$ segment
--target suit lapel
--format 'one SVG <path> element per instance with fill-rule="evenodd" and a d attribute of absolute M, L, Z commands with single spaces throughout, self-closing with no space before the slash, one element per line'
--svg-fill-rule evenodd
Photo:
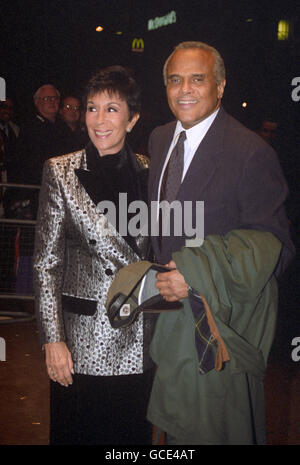
<path fill-rule="evenodd" d="M 224 127 L 224 123 L 226 116 L 226 112 L 221 107 L 215 119 L 204 138 L 197 149 L 181 186 L 178 192 L 177 199 L 182 202 L 186 200 L 201 200 L 201 197 L 206 187 L 211 180 L 218 166 L 223 149 Z M 162 170 L 173 136 L 176 124 L 168 126 L 168 132 L 163 136 L 160 144 L 162 156 L 154 169 L 156 169 L 156 174 L 153 179 L 153 185 L 151 191 L 151 200 L 157 200 L 157 195 L 160 177 Z M 152 240 L 155 253 L 159 257 L 159 241 L 158 237 L 153 237 Z"/>
<path fill-rule="evenodd" d="M 97 178 L 94 173 L 88 170 L 82 169 L 75 169 L 75 173 L 81 185 L 84 189 L 93 202 L 96 207 L 99 201 L 103 200 L 107 200 L 107 192 L 103 185 L 99 185 L 99 181 L 97 181 Z M 98 198 L 98 202 L 97 201 Z"/>
<path fill-rule="evenodd" d="M 152 166 L 154 174 L 150 181 L 149 190 L 149 194 L 151 218 L 149 218 L 149 225 L 153 226 L 151 222 L 153 216 L 153 221 L 156 222 L 156 211 L 152 213 L 152 202 L 156 202 L 158 199 L 158 191 L 159 183 L 162 171 L 169 149 L 171 143 L 173 138 L 174 131 L 176 126 L 176 122 L 175 122 L 168 126 L 167 130 L 163 136 L 161 136 L 158 146 L 156 150 L 157 156 L 157 161 L 156 166 Z M 152 243 L 155 255 L 159 256 L 160 251 L 160 247 L 159 238 L 156 236 L 152 236 Z M 151 165 L 153 161 L 151 158 Z"/>
<path fill-rule="evenodd" d="M 182 184 L 179 190 L 177 198 L 182 201 L 187 200 L 201 200 L 202 193 L 206 188 L 208 184 L 211 180 L 219 164 L 221 154 L 223 150 L 224 124 L 225 111 L 221 108 L 218 114 L 196 151 Z"/>
<path fill-rule="evenodd" d="M 176 126 L 176 122 L 169 127 L 167 132 L 165 136 L 161 138 L 161 140 L 158 149 L 159 154 L 156 167 L 154 167 L 155 172 L 154 176 L 152 180 L 152 185 L 150 186 L 151 200 L 157 200 L 158 196 L 158 191 L 159 183 L 163 167 L 173 138 L 174 132 Z"/>
<path fill-rule="evenodd" d="M 75 188 L 77 203 L 78 201 L 79 211 L 84 211 L 89 212 L 87 216 L 92 223 L 94 223 L 98 221 L 100 217 L 100 214 L 97 209 L 97 205 L 94 201 L 95 196 L 94 187 L 94 181 L 92 172 L 87 169 L 86 151 L 84 149 L 82 152 L 82 157 L 79 164 L 73 168 L 74 170 L 71 179 L 74 179 L 76 186 L 76 190 Z"/>

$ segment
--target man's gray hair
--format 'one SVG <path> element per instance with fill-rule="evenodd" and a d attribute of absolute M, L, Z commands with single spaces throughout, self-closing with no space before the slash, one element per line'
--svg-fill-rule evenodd
<path fill-rule="evenodd" d="M 171 55 L 167 59 L 165 63 L 163 68 L 163 72 L 164 84 L 167 85 L 167 70 L 169 62 L 174 54 L 177 50 L 198 48 L 211 52 L 215 59 L 214 73 L 215 79 L 217 84 L 220 84 L 225 78 L 226 74 L 224 62 L 222 57 L 218 51 L 213 47 L 205 43 L 196 41 L 186 41 L 188 42 L 183 42 L 177 45 Z"/>
<path fill-rule="evenodd" d="M 52 87 L 56 92 L 58 97 L 60 97 L 60 93 L 56 87 L 54 85 L 50 84 L 46 84 L 42 85 L 42 86 L 38 88 L 33 97 L 34 100 L 38 99 L 40 95 L 41 90 L 45 88 L 46 87 Z"/>

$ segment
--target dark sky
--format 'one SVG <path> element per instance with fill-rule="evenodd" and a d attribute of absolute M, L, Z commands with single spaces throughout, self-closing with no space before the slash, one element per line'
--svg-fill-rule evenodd
<path fill-rule="evenodd" d="M 16 98 L 21 115 L 27 110 L 32 94 L 44 82 L 53 82 L 62 91 L 73 90 L 80 93 L 83 85 L 96 69 L 113 64 L 132 66 L 142 86 L 146 114 L 151 115 L 151 126 L 172 118 L 167 107 L 161 75 L 163 63 L 176 44 L 184 40 L 199 40 L 207 42 L 219 49 L 224 58 L 227 70 L 227 84 L 224 101 L 234 115 L 242 119 L 264 111 L 286 112 L 292 117 L 298 106 L 290 98 L 292 78 L 300 75 L 299 2 L 288 0 L 233 1 L 225 0 L 34 0 L 1 0 L 0 32 L 1 62 L 0 75 L 6 79 L 8 92 Z M 177 23 L 153 31 L 147 31 L 147 20 L 166 14 L 172 10 L 176 11 Z M 291 19 L 294 25 L 294 33 L 290 41 L 279 43 L 276 38 L 276 25 L 281 18 Z M 134 37 L 143 37 L 145 44 L 144 53 L 133 53 L 130 46 Z M 99 23 L 105 30 L 99 34 L 94 30 Z M 241 104 L 244 99 L 248 102 L 247 110 L 242 110 Z M 121 36 L 116 35 L 117 30 L 123 32 Z"/>

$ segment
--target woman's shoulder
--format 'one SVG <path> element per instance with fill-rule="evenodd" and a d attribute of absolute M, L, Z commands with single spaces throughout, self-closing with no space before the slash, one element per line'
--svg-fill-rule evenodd
<path fill-rule="evenodd" d="M 70 165 L 72 165 L 75 169 L 80 167 L 82 163 L 83 158 L 85 158 L 85 150 L 83 149 L 81 150 L 62 155 L 53 157 L 52 157 L 46 161 L 52 167 L 58 167 L 62 166 L 66 167 Z"/>
<path fill-rule="evenodd" d="M 136 153 L 136 158 L 140 166 L 145 169 L 148 169 L 150 165 L 150 158 L 145 155 Z"/>

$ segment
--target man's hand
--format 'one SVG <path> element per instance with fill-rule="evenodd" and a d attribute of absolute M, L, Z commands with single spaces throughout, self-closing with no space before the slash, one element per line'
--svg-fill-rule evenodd
<path fill-rule="evenodd" d="M 170 268 L 170 272 L 157 273 L 157 277 L 156 286 L 159 290 L 161 295 L 167 301 L 172 302 L 188 297 L 188 287 L 183 276 L 176 268 L 175 262 L 171 260 L 166 266 Z"/>
<path fill-rule="evenodd" d="M 48 374 L 51 380 L 59 382 L 62 385 L 67 387 L 69 385 L 73 382 L 72 378 L 72 374 L 74 374 L 73 365 L 71 354 L 64 342 L 45 343 L 46 363 Z"/>

